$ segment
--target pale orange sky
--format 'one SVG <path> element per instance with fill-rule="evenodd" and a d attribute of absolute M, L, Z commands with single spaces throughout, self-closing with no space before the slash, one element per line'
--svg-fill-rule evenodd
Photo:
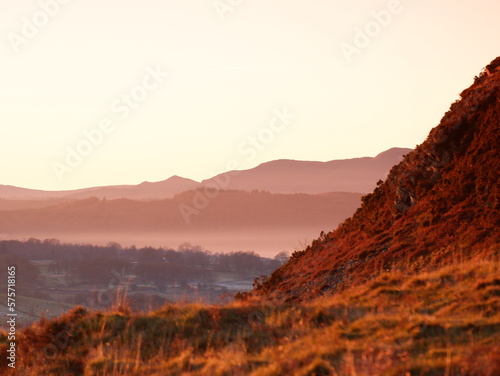
<path fill-rule="evenodd" d="M 482 68 L 499 54 L 500 4 L 497 0 L 427 0 L 351 1 L 245 0 L 223 14 L 218 14 L 212 0 L 105 0 L 41 1 L 12 0 L 0 2 L 0 32 L 3 36 L 0 46 L 0 183 L 31 188 L 59 190 L 100 185 L 134 183 L 163 180 L 174 174 L 200 180 L 225 170 L 229 162 L 237 162 L 239 168 L 250 168 L 262 162 L 277 159 L 329 160 L 374 155 L 391 147 L 413 147 L 421 142 Z M 108 118 L 113 123 L 91 149 L 71 167 L 65 162 L 70 151 L 86 140 L 84 133 L 97 129 Z M 346 60 L 341 44 L 355 46 L 356 28 L 373 32 L 368 45 Z M 128 113 L 116 111 L 123 95 L 133 91 L 144 96 Z M 269 134 L 269 125 L 276 111 L 285 109 L 296 117 Z M 374 25 L 374 12 L 392 9 L 391 18 L 382 26 Z M 169 75 L 154 82 L 148 70 L 160 69 Z M 253 147 L 248 138 L 259 134 L 267 141 Z M 64 173 L 55 173 L 55 164 L 68 166 Z M 26 27 L 26 21 L 40 24 L 34 31 Z M 218 4 L 231 4 L 226 0 L 221 0 Z"/>

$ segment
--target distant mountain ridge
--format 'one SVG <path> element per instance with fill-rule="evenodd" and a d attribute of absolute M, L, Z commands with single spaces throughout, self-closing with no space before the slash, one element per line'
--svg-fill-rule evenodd
<path fill-rule="evenodd" d="M 314 194 L 330 192 L 350 192 L 369 193 L 375 186 L 377 181 L 386 177 L 392 167 L 401 161 L 404 155 L 408 153 L 413 149 L 399 148 L 392 148 L 373 157 L 365 157 L 324 162 L 286 160 L 278 160 L 264 163 L 252 169 L 241 171 L 226 172 L 211 179 L 204 180 L 201 184 L 205 186 L 224 179 L 224 176 L 229 176 L 229 185 L 224 188 L 239 190 L 264 190 L 276 193 L 297 193 L 295 192 Z"/>
<path fill-rule="evenodd" d="M 67 196 L 68 198 L 79 199 L 90 198 L 89 194 L 93 197 L 111 199 L 118 199 L 123 198 L 135 200 L 149 200 L 170 198 L 179 193 L 197 188 L 200 184 L 193 180 L 184 178 L 177 176 L 173 176 L 166 180 L 158 182 L 146 182 L 136 185 L 115 186 L 94 188 L 82 190 L 71 194 Z"/>
<path fill-rule="evenodd" d="M 136 185 L 123 185 L 96 187 L 64 191 L 52 191 L 34 190 L 3 185 L 0 185 L 0 199 L 21 200 L 62 199 L 83 199 L 92 197 L 112 199 L 124 198 L 141 200 L 148 199 L 161 199 L 173 197 L 177 193 L 197 188 L 200 184 L 194 180 L 173 176 L 166 180 L 152 183 L 146 182 Z"/>
<path fill-rule="evenodd" d="M 213 182 L 217 182 L 223 175 L 230 176 L 229 185 L 218 188 L 248 191 L 255 190 L 263 190 L 275 193 L 307 193 L 312 194 L 334 192 L 347 192 L 366 193 L 373 189 L 377 180 L 385 178 L 391 167 L 399 162 L 411 149 L 399 148 L 392 148 L 374 157 L 368 157 L 321 162 L 288 160 L 280 160 L 264 163 L 252 169 L 235 172 L 227 172 L 201 182 L 177 176 L 173 176 L 166 180 L 158 182 L 146 182 L 136 185 L 123 185 L 96 187 L 75 190 L 61 191 L 51 191 L 35 190 L 4 185 L 0 185 L 0 199 L 15 200 L 72 199 L 83 199 L 91 197 L 113 199 L 151 200 L 172 198 L 177 194 L 209 185 Z"/>
<path fill-rule="evenodd" d="M 321 229 L 328 229 L 332 223 L 339 223 L 354 212 L 362 195 L 358 193 L 331 193 L 315 195 L 303 194 L 273 194 L 269 192 L 219 191 L 217 197 L 213 196 L 208 205 L 201 207 L 195 204 L 200 195 L 209 194 L 204 187 L 176 195 L 173 199 L 143 201 L 124 199 L 112 200 L 93 198 L 59 201 L 55 199 L 47 200 L 50 205 L 44 207 L 33 201 L 18 203 L 14 201 L 0 202 L 0 206 L 10 205 L 9 209 L 0 210 L 0 239 L 56 238 L 63 242 L 105 244 L 112 240 L 124 245 L 152 246 L 178 245 L 188 241 L 219 251 L 230 251 L 253 250 L 262 255 L 272 256 L 285 249 L 291 251 L 307 240 L 316 237 Z M 186 206 L 197 208 L 196 214 L 185 217 L 180 209 Z M 24 209 L 19 209 L 19 204 L 27 204 Z"/>
<path fill-rule="evenodd" d="M 214 198 L 207 181 L 201 183 L 175 176 L 161 182 L 91 188 L 61 192 L 44 192 L 0 185 L 0 238 L 55 238 L 72 242 L 101 242 L 111 239 L 127 245 L 138 244 L 149 245 L 190 241 L 205 245 L 228 250 L 251 249 L 268 253 L 285 249 L 291 250 L 313 238 L 322 230 L 326 230 L 351 215 L 359 204 L 362 193 L 356 191 L 365 189 L 371 176 L 376 181 L 385 177 L 388 171 L 409 149 L 394 148 L 376 156 L 326 162 L 315 162 L 284 160 L 265 163 L 253 169 L 230 173 L 223 178 L 219 176 L 213 178 L 219 191 Z M 242 179 L 249 182 L 242 185 Z M 345 183 L 352 179 L 352 185 Z M 220 184 L 229 181 L 228 185 Z"/>
<path fill-rule="evenodd" d="M 145 201 L 122 199 L 109 200 L 93 198 L 64 202 L 50 207 L 1 212 L 0 227 L 2 231 L 14 234 L 19 233 L 29 236 L 29 231 L 74 232 L 85 231 L 105 233 L 109 231 L 179 231 L 183 230 L 198 231 L 218 229 L 227 230 L 238 228 L 247 229 L 310 225 L 323 226 L 329 220 L 339 222 L 348 216 L 359 203 L 361 194 L 353 193 L 331 193 L 318 195 L 300 194 L 274 194 L 266 192 L 220 191 L 217 197 L 197 215 L 190 217 L 190 223 L 186 222 L 179 209 L 180 204 L 192 205 L 198 192 L 204 192 L 204 187 L 177 195 L 172 199 Z"/>

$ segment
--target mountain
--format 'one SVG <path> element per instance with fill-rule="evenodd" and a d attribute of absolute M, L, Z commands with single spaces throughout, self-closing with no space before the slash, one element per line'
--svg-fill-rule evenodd
<path fill-rule="evenodd" d="M 0 211 L 0 236 L 4 238 L 57 238 L 65 242 L 89 243 L 107 243 L 111 240 L 130 245 L 164 246 L 165 244 L 176 245 L 189 241 L 218 250 L 254 250 L 260 253 L 273 252 L 273 255 L 284 249 L 293 249 L 306 239 L 312 239 L 322 230 L 339 223 L 352 214 L 358 206 L 362 195 L 358 193 L 330 193 L 317 195 L 301 194 L 274 194 L 267 192 L 222 191 L 212 192 L 204 187 L 179 194 L 171 199 L 143 201 L 124 199 L 112 200 L 93 198 L 64 202 L 48 207 L 34 207 L 30 209 Z M 37 202 L 28 202 L 33 206 Z"/>
<path fill-rule="evenodd" d="M 177 176 L 173 176 L 166 180 L 158 182 L 144 182 L 138 185 L 131 185 L 113 186 L 85 189 L 69 193 L 66 197 L 74 199 L 82 199 L 92 197 L 111 199 L 116 199 L 125 198 L 135 200 L 149 200 L 170 198 L 179 193 L 197 188 L 200 184 L 193 180 L 184 178 Z"/>
<path fill-rule="evenodd" d="M 29 200 L 11 199 L 0 199 L 0 211 L 13 211 L 27 209 L 36 209 L 58 205 L 58 204 L 70 201 L 72 201 L 71 199 L 57 198 L 47 198 L 45 199 L 33 199 Z"/>
<path fill-rule="evenodd" d="M 252 294 L 263 298 L 281 301 L 303 301 L 334 294 L 348 286 L 390 270 L 417 271 L 441 266 L 458 261 L 465 262 L 474 258 L 498 259 L 500 247 L 500 192 L 499 188 L 500 148 L 500 57 L 487 66 L 471 87 L 461 93 L 461 99 L 454 103 L 436 128 L 432 129 L 427 139 L 390 171 L 389 176 L 371 193 L 363 197 L 361 206 L 355 214 L 334 231 L 323 235 L 304 250 L 294 254 L 290 261 L 257 286 Z"/>
<path fill-rule="evenodd" d="M 299 226 L 306 224 L 320 227 L 325 224 L 325 219 L 339 221 L 349 216 L 359 204 L 361 194 L 351 193 L 331 193 L 318 195 L 298 194 L 273 194 L 265 192 L 219 191 L 206 208 L 196 209 L 196 201 L 200 194 L 206 194 L 203 188 L 195 191 L 189 191 L 169 199 L 142 202 L 128 199 L 104 200 L 93 198 L 68 202 L 45 208 L 2 212 L 0 219 L 0 229 L 4 232 L 15 234 L 20 232 L 41 231 L 67 232 L 80 231 L 149 231 L 193 229 L 197 231 L 216 229 L 228 230 L 240 227 L 249 229 L 288 226 Z M 181 208 L 186 208 L 184 213 Z"/>
<path fill-rule="evenodd" d="M 399 148 L 392 148 L 374 157 L 369 157 L 322 162 L 287 160 L 280 160 L 264 163 L 252 169 L 241 171 L 229 171 L 201 182 L 203 186 L 219 185 L 223 182 L 229 182 L 222 188 L 238 190 L 264 190 L 279 193 L 293 193 L 297 192 L 314 194 L 328 192 L 353 192 L 368 193 L 374 188 L 377 181 L 386 177 L 392 166 L 400 162 L 404 154 L 410 153 L 411 149 Z"/>
<path fill-rule="evenodd" d="M 247 191 L 256 190 L 265 190 L 275 193 L 303 193 L 350 192 L 368 193 L 374 186 L 376 181 L 385 177 L 393 165 L 399 162 L 404 154 L 408 153 L 412 149 L 394 148 L 379 154 L 373 158 L 369 157 L 325 162 L 313 162 L 289 160 L 279 160 L 262 164 L 253 169 L 241 171 L 232 171 L 221 174 L 200 183 L 193 180 L 175 176 L 161 182 L 146 182 L 136 185 L 123 185 L 96 187 L 75 190 L 59 191 L 51 191 L 35 190 L 5 185 L 0 185 L 0 200 L 9 200 L 26 201 L 56 199 L 83 199 L 91 197 L 113 199 L 151 200 L 172 198 L 176 194 L 206 186 L 213 186 L 214 182 L 220 189 L 243 190 Z M 46 204 L 29 202 L 25 205 L 18 203 L 0 203 L 0 208 L 23 207 L 28 208 L 50 206 L 51 202 Z M 225 181 L 228 177 L 230 184 L 222 187 L 220 181 Z"/>
<path fill-rule="evenodd" d="M 17 200 L 34 200 L 47 199 L 60 198 L 65 195 L 63 192 L 38 190 L 22 188 L 9 185 L 0 185 L 0 199 Z"/>
<path fill-rule="evenodd" d="M 200 183 L 176 176 L 161 182 L 91 188 L 57 192 L 32 190 L 0 185 L 0 238 L 57 238 L 65 242 L 94 242 L 105 245 L 111 240 L 127 245 L 150 245 L 159 246 L 180 244 L 186 241 L 195 242 L 214 249 L 229 251 L 250 249 L 269 255 L 282 251 L 296 249 L 316 236 L 320 231 L 329 229 L 351 215 L 359 204 L 362 192 L 366 192 L 377 180 L 385 177 L 391 167 L 412 149 L 393 148 L 373 157 L 325 162 L 289 161 L 284 160 L 265 163 L 251 170 L 230 172 Z M 216 184 L 219 194 L 212 199 L 210 182 Z M 230 181 L 228 187 L 220 183 Z"/>
<path fill-rule="evenodd" d="M 31 200 L 62 199 L 80 199 L 92 197 L 112 199 L 123 198 L 142 200 L 161 199 L 170 198 L 178 193 L 189 190 L 194 189 L 200 185 L 197 181 L 176 176 L 174 176 L 166 180 L 152 183 L 148 182 L 144 182 L 138 185 L 124 185 L 97 187 L 74 190 L 62 191 L 50 191 L 34 190 L 4 185 L 0 185 L 0 198 L 11 200 Z"/>

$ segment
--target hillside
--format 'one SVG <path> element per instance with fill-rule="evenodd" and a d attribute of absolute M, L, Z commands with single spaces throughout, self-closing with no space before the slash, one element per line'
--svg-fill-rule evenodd
<path fill-rule="evenodd" d="M 370 278 L 383 271 L 393 269 L 418 270 L 479 257 L 485 258 L 498 257 L 500 246 L 500 194 L 499 190 L 500 146 L 500 57 L 484 69 L 471 87 L 461 93 L 461 99 L 455 102 L 436 128 L 431 131 L 426 141 L 394 167 L 385 181 L 380 183 L 374 191 L 362 199 L 362 207 L 336 230 L 321 237 L 305 250 L 295 254 L 289 263 L 280 268 L 254 290 L 256 296 L 279 301 L 300 301 L 333 294 L 350 284 Z"/>
<path fill-rule="evenodd" d="M 367 193 L 374 189 L 376 181 L 386 177 L 391 167 L 400 162 L 404 154 L 410 153 L 411 149 L 399 148 L 392 148 L 374 157 L 368 157 L 322 162 L 287 160 L 280 160 L 264 163 L 252 169 L 241 171 L 230 171 L 204 181 L 200 184 L 205 186 L 222 181 L 228 181 L 227 189 L 244 190 L 264 190 L 279 193 L 294 193 L 299 192 L 313 194 L 328 192 L 356 192 Z"/>

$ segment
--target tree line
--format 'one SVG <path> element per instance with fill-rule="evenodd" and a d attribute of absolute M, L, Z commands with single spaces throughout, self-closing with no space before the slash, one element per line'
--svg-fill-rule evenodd
<path fill-rule="evenodd" d="M 138 248 L 134 246 L 125 248 L 116 242 L 111 242 L 105 246 L 86 244 L 62 244 L 58 239 L 49 239 L 41 240 L 33 238 L 26 241 L 0 241 L 0 256 L 1 264 L 17 264 L 22 269 L 19 274 L 25 287 L 42 283 L 40 271 L 33 267 L 32 261 L 45 261 L 46 268 L 43 273 L 67 277 L 75 283 L 109 284 L 121 279 L 132 279 L 134 283 L 144 283 L 157 285 L 198 283 L 209 284 L 215 280 L 216 272 L 235 272 L 243 278 L 254 278 L 264 274 L 270 274 L 288 260 L 288 254 L 281 252 L 273 258 L 262 257 L 254 252 L 215 253 L 187 243 L 180 245 L 178 249 L 146 247 Z"/>

